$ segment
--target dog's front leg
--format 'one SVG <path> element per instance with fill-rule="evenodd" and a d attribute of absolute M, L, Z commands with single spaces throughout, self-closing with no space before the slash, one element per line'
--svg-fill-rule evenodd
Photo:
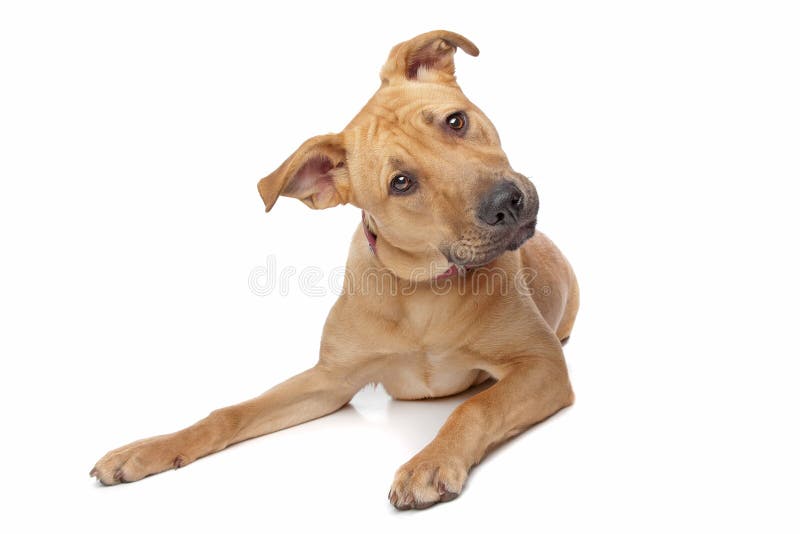
<path fill-rule="evenodd" d="M 533 358 L 524 358 L 492 370 L 499 382 L 461 404 L 451 415 L 433 441 L 398 470 L 388 497 L 397 509 L 422 509 L 437 503 L 451 500 L 460 494 L 470 468 L 481 460 L 489 449 L 573 403 L 573 395 L 563 358 Z"/>
<path fill-rule="evenodd" d="M 140 480 L 146 476 L 186 465 L 199 458 L 221 450 L 232 444 L 298 424 L 333 412 L 348 402 L 360 388 L 339 368 L 320 364 L 278 385 L 260 396 L 240 404 L 216 410 L 204 419 L 180 431 L 135 442 L 110 452 L 99 461 L 90 473 L 106 485 Z"/>

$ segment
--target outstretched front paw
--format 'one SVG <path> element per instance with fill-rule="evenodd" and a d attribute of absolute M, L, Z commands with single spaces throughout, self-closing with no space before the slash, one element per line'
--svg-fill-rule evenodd
<path fill-rule="evenodd" d="M 423 451 L 400 468 L 397 472 L 389 494 L 390 503 L 399 510 L 424 509 L 440 502 L 445 502 L 455 499 L 461 492 L 467 476 L 467 469 L 460 461 L 444 455 L 440 456 L 427 454 Z"/>
<path fill-rule="evenodd" d="M 188 464 L 190 460 L 186 455 L 181 453 L 174 435 L 164 435 L 138 441 L 109 452 L 104 457 L 100 459 L 91 471 L 90 476 L 96 477 L 103 485 L 112 485 L 124 482 L 131 482 L 139 480 L 149 475 Z"/>

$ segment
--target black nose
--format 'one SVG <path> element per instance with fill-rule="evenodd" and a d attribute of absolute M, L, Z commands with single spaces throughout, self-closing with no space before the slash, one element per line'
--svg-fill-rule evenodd
<path fill-rule="evenodd" d="M 479 219 L 492 226 L 506 224 L 512 224 L 516 222 L 523 207 L 524 199 L 524 195 L 517 186 L 510 182 L 505 181 L 499 183 L 492 189 L 489 192 L 480 203 L 477 214 Z"/>

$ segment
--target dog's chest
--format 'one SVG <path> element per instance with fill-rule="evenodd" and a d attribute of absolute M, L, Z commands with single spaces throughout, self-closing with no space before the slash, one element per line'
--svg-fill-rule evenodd
<path fill-rule="evenodd" d="M 399 399 L 416 399 L 451 395 L 465 390 L 475 383 L 481 371 L 466 368 L 460 364 L 460 358 L 455 354 L 444 352 L 422 352 L 418 354 L 399 355 L 393 358 L 383 377 L 382 383 L 386 391 L 393 397 Z"/>
<path fill-rule="evenodd" d="M 465 302 L 454 295 L 419 292 L 403 299 L 399 322 L 402 326 L 402 351 L 385 360 L 381 381 L 389 395 L 399 399 L 416 399 L 451 395 L 465 390 L 475 383 L 481 373 L 468 364 L 464 349 L 469 337 L 469 323 L 459 316 Z"/>

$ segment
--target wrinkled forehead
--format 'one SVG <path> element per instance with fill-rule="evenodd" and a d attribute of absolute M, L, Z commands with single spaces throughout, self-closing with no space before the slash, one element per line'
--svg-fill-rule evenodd
<path fill-rule="evenodd" d="M 410 82 L 402 84 L 382 86 L 345 130 L 356 131 L 356 136 L 374 148 L 385 147 L 397 141 L 418 141 L 430 149 L 436 149 L 435 145 L 442 143 L 460 145 L 463 149 L 492 147 L 499 148 L 500 144 L 497 132 L 489 120 L 464 94 L 456 84 Z M 463 112 L 468 116 L 469 128 L 462 138 L 456 138 L 445 127 L 447 117 L 454 112 Z"/>
<path fill-rule="evenodd" d="M 410 82 L 400 85 L 382 86 L 374 95 L 350 125 L 360 125 L 367 121 L 376 122 L 383 126 L 390 126 L 422 120 L 429 123 L 439 114 L 457 111 L 470 111 L 475 108 L 458 87 L 435 83 Z"/>

